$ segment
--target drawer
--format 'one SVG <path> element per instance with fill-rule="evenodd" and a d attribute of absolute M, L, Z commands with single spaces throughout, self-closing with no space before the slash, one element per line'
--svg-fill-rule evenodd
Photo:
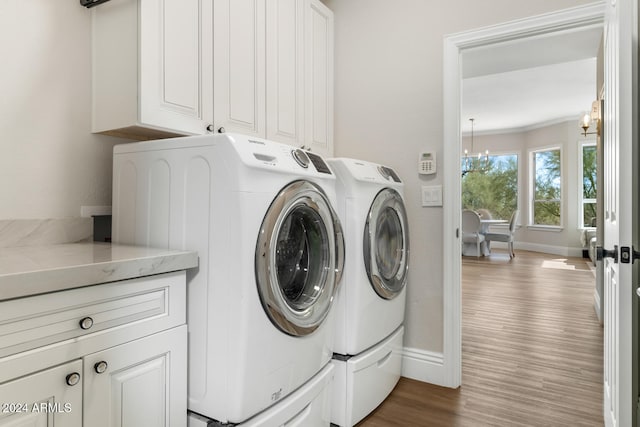
<path fill-rule="evenodd" d="M 331 361 L 336 367 L 336 371 L 333 394 L 331 422 L 342 426 L 347 425 L 351 426 L 356 424 L 375 409 L 391 392 L 401 376 L 404 326 L 400 326 L 397 330 L 381 342 L 369 349 L 344 361 L 335 359 Z"/>
<path fill-rule="evenodd" d="M 186 323 L 186 275 L 183 271 L 86 287 L 0 302 L 0 357 L 71 339 L 78 339 L 98 333 L 104 333 L 114 328 L 131 328 L 132 332 L 129 338 L 135 339 L 143 335 Z M 139 332 L 136 336 L 136 327 L 145 324 Z M 149 329 L 150 321 L 158 327 Z"/>

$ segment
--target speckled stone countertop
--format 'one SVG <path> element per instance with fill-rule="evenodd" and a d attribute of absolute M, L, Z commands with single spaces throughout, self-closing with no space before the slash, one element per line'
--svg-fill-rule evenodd
<path fill-rule="evenodd" d="M 199 266 L 197 252 L 120 245 L 108 243 L 73 243 L 44 246 L 33 246 L 0 248 L 0 300 L 10 299 L 98 284 L 187 269 Z"/>

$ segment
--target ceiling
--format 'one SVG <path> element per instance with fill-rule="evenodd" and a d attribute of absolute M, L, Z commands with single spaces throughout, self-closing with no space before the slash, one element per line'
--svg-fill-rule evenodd
<path fill-rule="evenodd" d="M 462 51 L 462 96 L 461 123 L 463 132 L 468 133 L 471 129 L 470 117 L 475 119 L 474 133 L 496 133 L 525 130 L 548 124 L 575 119 L 577 124 L 581 114 L 590 110 L 592 101 L 597 98 L 596 59 L 602 36 L 602 26 L 594 26 L 586 28 L 574 29 L 551 34 L 506 42 Z"/>

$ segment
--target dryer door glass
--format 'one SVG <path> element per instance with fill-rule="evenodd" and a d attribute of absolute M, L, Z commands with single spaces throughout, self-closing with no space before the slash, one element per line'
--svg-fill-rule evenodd
<path fill-rule="evenodd" d="M 283 189 L 272 203 L 263 221 L 257 243 L 255 261 L 255 274 L 262 305 L 273 324 L 285 333 L 296 336 L 306 335 L 314 331 L 327 316 L 340 279 L 344 254 L 342 231 L 336 215 L 320 187 L 306 181 L 296 181 Z"/>
<path fill-rule="evenodd" d="M 276 275 L 285 300 L 290 307 L 298 311 L 305 310 L 316 302 L 321 290 L 316 284 L 325 282 L 330 256 L 330 250 L 326 227 L 318 212 L 303 203 L 293 206 L 286 216 L 278 233 L 276 247 L 276 257 L 275 261 Z"/>
<path fill-rule="evenodd" d="M 392 189 L 385 189 L 378 193 L 371 206 L 367 219 L 364 232 L 363 253 L 366 270 L 372 286 L 378 295 L 386 299 L 393 299 L 401 292 L 405 285 L 407 276 L 409 247 L 407 218 L 403 202 L 399 193 Z"/>

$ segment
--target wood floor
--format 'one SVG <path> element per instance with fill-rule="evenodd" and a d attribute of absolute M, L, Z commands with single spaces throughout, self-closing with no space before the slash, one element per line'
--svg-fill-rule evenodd
<path fill-rule="evenodd" d="M 504 252 L 495 251 L 491 256 L 479 259 L 463 257 L 462 386 L 456 390 L 430 385 L 403 377 L 385 402 L 360 423 L 357 427 L 421 426 L 603 426 L 602 405 L 603 330 L 598 322 L 593 306 L 594 276 L 583 258 L 570 258 L 519 251 L 511 262 Z"/>

